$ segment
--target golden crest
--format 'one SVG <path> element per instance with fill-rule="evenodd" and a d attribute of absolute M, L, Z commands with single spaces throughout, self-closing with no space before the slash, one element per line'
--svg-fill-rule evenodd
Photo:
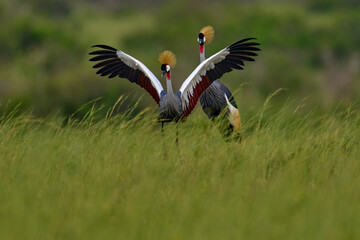
<path fill-rule="evenodd" d="M 214 37 L 214 28 L 211 26 L 205 26 L 207 27 L 203 27 L 200 32 L 200 33 L 204 34 L 204 35 L 206 39 L 205 43 L 210 44 Z"/>
<path fill-rule="evenodd" d="M 173 52 L 169 51 L 170 50 L 166 50 L 164 51 L 159 55 L 158 59 L 161 64 L 166 64 L 171 66 L 169 67 L 175 67 L 176 63 L 176 58 Z"/>

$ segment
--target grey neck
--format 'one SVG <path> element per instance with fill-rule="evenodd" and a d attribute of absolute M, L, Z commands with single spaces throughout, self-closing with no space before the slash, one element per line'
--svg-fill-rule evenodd
<path fill-rule="evenodd" d="M 201 63 L 206 59 L 205 56 L 205 43 L 203 46 L 203 52 L 201 53 L 200 51 L 200 63 Z"/>
<path fill-rule="evenodd" d="M 166 73 L 166 77 L 167 81 L 166 79 L 167 88 L 167 92 L 169 101 L 171 104 L 175 104 L 174 95 L 172 87 L 171 78 L 171 73 L 167 74 Z M 170 78 L 167 77 L 169 76 Z"/>

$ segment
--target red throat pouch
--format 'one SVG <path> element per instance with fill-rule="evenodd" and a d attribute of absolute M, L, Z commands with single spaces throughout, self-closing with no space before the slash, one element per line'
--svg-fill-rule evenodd
<path fill-rule="evenodd" d="M 200 45 L 200 53 L 203 53 L 203 45 Z"/>
<path fill-rule="evenodd" d="M 170 73 L 167 73 L 167 79 L 170 79 L 171 76 Z"/>

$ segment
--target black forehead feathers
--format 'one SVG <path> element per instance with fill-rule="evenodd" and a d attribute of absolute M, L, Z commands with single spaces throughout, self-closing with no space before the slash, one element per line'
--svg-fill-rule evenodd
<path fill-rule="evenodd" d="M 161 66 L 161 70 L 164 71 L 166 70 L 166 64 L 162 64 Z"/>
<path fill-rule="evenodd" d="M 203 33 L 199 33 L 198 37 L 200 38 L 198 39 L 203 39 L 204 38 L 204 34 Z"/>

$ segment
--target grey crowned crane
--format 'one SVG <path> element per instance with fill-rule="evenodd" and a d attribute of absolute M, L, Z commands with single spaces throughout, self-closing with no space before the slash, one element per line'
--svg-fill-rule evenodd
<path fill-rule="evenodd" d="M 241 141 L 241 121 L 239 112 L 234 98 L 230 90 L 223 84 L 219 80 L 215 80 L 203 93 L 200 98 L 200 102 L 203 110 L 210 120 L 214 120 L 219 115 L 228 119 L 227 123 L 220 129 L 224 137 L 228 137 L 234 134 L 233 139 Z M 210 44 L 214 36 L 214 29 L 210 26 L 206 26 L 200 30 L 198 38 L 200 57 L 200 63 L 204 62 L 206 58 L 205 55 L 205 44 Z M 237 49 L 237 54 L 242 54 L 241 60 L 254 61 L 251 57 L 257 55 L 254 51 L 260 51 L 260 49 L 253 46 L 261 45 L 254 42 L 248 42 L 254 38 L 247 38 L 237 43 L 241 43 L 241 47 Z M 238 62 L 236 69 L 243 69 L 243 62 Z M 220 113 L 228 106 L 227 115 Z M 226 119 L 221 119 L 222 121 L 226 121 Z"/>
<path fill-rule="evenodd" d="M 159 121 L 163 122 L 168 121 L 177 121 L 181 119 L 185 119 L 192 111 L 195 107 L 198 100 L 202 94 L 215 80 L 220 78 L 222 75 L 235 69 L 242 69 L 243 60 L 253 60 L 248 57 L 248 50 L 249 39 L 243 39 L 223 49 L 202 62 L 188 77 L 181 86 L 179 92 L 173 93 L 171 78 L 171 67 L 174 67 L 176 62 L 175 55 L 169 51 L 165 51 L 159 55 L 159 60 L 161 63 L 162 76 L 166 75 L 167 92 L 165 92 L 160 82 L 150 70 L 142 63 L 138 60 L 122 51 L 106 45 L 94 45 L 100 49 L 88 53 L 91 55 L 96 55 L 89 60 L 95 62 L 100 61 L 92 67 L 95 68 L 101 68 L 95 73 L 111 78 L 118 77 L 127 79 L 131 82 L 137 84 L 148 92 L 159 106 Z"/>

